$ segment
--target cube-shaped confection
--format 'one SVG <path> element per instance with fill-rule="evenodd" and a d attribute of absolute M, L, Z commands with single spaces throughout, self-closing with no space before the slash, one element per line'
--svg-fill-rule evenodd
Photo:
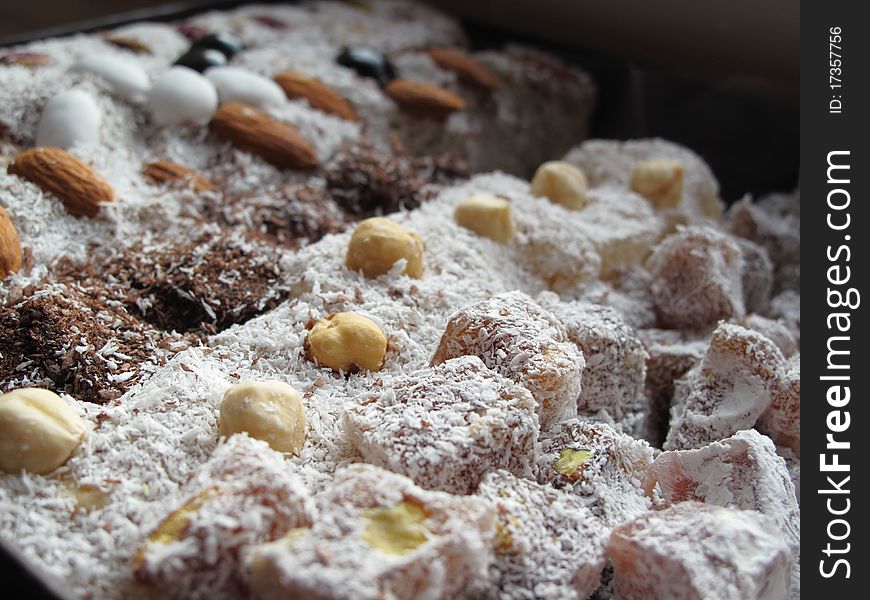
<path fill-rule="evenodd" d="M 610 425 L 574 419 L 563 422 L 541 436 L 541 457 L 538 463 L 538 481 L 571 491 L 578 496 L 594 515 L 611 527 L 650 509 L 651 503 L 643 487 L 647 469 L 653 460 L 653 450 L 648 443 L 618 432 Z"/>
<path fill-rule="evenodd" d="M 585 361 L 576 346 L 568 341 L 565 328 L 554 316 L 519 291 L 501 294 L 462 309 L 451 316 L 430 364 L 437 365 L 449 359 L 467 355 L 479 357 L 487 367 L 528 389 L 538 404 L 541 429 L 546 430 L 555 423 L 576 416 L 576 400 L 580 392 L 580 381 Z"/>
<path fill-rule="evenodd" d="M 796 354 L 787 361 L 784 374 L 773 391 L 770 406 L 760 418 L 757 425 L 760 430 L 771 436 L 777 444 L 790 448 L 797 458 L 800 458 L 800 354 Z"/>
<path fill-rule="evenodd" d="M 385 598 L 408 600 L 419 598 L 446 600 L 468 592 L 486 581 L 495 527 L 494 508 L 484 499 L 423 490 L 406 477 L 369 465 L 357 464 L 344 468 L 336 474 L 333 484 L 318 497 L 320 517 L 312 527 L 294 530 L 280 540 L 260 546 L 250 553 L 248 561 L 251 585 L 257 597 L 263 600 L 298 598 L 317 600 L 379 600 Z"/>
<path fill-rule="evenodd" d="M 638 167 L 649 161 L 666 161 L 678 163 L 682 169 L 682 190 L 677 207 L 669 209 L 658 207 L 659 212 L 664 211 L 670 222 L 693 222 L 721 219 L 724 205 L 719 196 L 718 184 L 712 171 L 702 158 L 690 149 L 662 139 L 653 138 L 624 141 L 608 140 L 590 140 L 573 149 L 563 159 L 581 168 L 588 175 L 590 186 L 597 187 L 608 185 L 616 186 L 628 190 L 631 186 L 631 181 Z"/>
<path fill-rule="evenodd" d="M 605 550 L 607 529 L 584 505 L 575 495 L 531 480 L 518 478 L 502 470 L 487 474 L 477 493 L 495 505 L 497 518 L 495 548 L 495 558 L 490 569 L 501 600 L 527 600 L 542 598 L 581 600 L 588 597 L 600 584 L 601 574 L 605 564 Z"/>
<path fill-rule="evenodd" d="M 787 598 L 791 560 L 788 548 L 773 523 L 758 512 L 729 509 L 690 501 L 677 504 L 665 510 L 649 512 L 614 529 L 610 537 L 608 553 L 613 565 L 616 594 L 626 600 L 698 600 L 714 597 L 720 600 L 754 600 Z"/>
<path fill-rule="evenodd" d="M 578 414 L 592 415 L 604 409 L 613 418 L 618 420 L 636 404 L 642 393 L 645 379 L 647 354 L 635 331 L 625 323 L 614 309 L 597 305 L 573 302 L 569 303 L 555 303 L 552 307 L 548 306 L 565 325 L 569 338 L 582 352 L 586 364 L 582 378 L 582 389 L 578 399 Z"/>
<path fill-rule="evenodd" d="M 704 358 L 677 383 L 672 404 L 670 427 L 663 448 L 667 450 L 697 448 L 732 435 L 738 431 L 751 428 L 770 405 L 773 393 L 780 389 L 784 373 L 785 361 L 781 353 L 774 343 L 763 335 L 735 324 L 722 323 L 714 331 Z"/>
<path fill-rule="evenodd" d="M 135 575 L 139 580 L 151 585 L 170 598 L 229 598 L 242 596 L 246 589 L 246 579 L 242 564 L 242 553 L 247 547 L 277 539 L 292 529 L 309 526 L 314 518 L 315 507 L 306 487 L 288 466 L 283 456 L 262 442 L 240 434 L 231 437 L 221 445 L 188 485 L 185 500 L 161 521 L 141 543 L 134 558 Z"/>
<path fill-rule="evenodd" d="M 773 264 L 769 257 L 767 250 L 761 246 L 749 240 L 742 238 L 734 238 L 741 250 L 743 260 L 742 281 L 745 308 L 748 313 L 765 311 L 769 305 L 774 283 L 774 272 Z"/>
<path fill-rule="evenodd" d="M 409 476 L 420 486 L 461 494 L 473 493 L 485 473 L 495 469 L 504 469 L 521 476 L 530 474 L 537 454 L 538 421 L 535 402 L 528 390 L 487 368 L 478 357 L 465 356 L 385 382 L 383 388 L 365 395 L 345 414 L 344 425 L 346 437 L 367 462 Z"/>
<path fill-rule="evenodd" d="M 653 276 L 650 288 L 661 325 L 670 328 L 686 329 L 701 328 L 715 324 L 718 320 L 742 316 L 745 312 L 742 282 L 743 261 L 740 247 L 732 237 L 710 227 L 696 226 L 681 228 L 656 246 L 648 261 L 648 267 Z"/>
<path fill-rule="evenodd" d="M 657 433 L 658 446 L 663 441 L 668 428 L 670 406 L 675 390 L 674 382 L 683 376 L 703 358 L 708 345 L 707 338 L 698 337 L 674 330 L 644 329 L 637 332 L 648 354 L 645 391 L 650 401 L 650 414 L 648 419 L 651 426 Z"/>
<path fill-rule="evenodd" d="M 759 511 L 774 520 L 795 556 L 799 553 L 800 531 L 800 514 L 794 486 L 784 459 L 777 455 L 775 446 L 770 439 L 754 430 L 745 430 L 725 439 L 694 450 L 662 452 L 653 462 L 648 472 L 647 489 L 655 488 L 656 493 L 667 505 L 692 500 L 735 508 Z"/>

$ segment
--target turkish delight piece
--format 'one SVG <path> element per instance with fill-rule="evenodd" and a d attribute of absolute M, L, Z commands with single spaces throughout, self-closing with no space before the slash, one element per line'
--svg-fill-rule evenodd
<path fill-rule="evenodd" d="M 683 227 L 656 246 L 648 261 L 648 267 L 653 277 L 650 288 L 661 325 L 668 328 L 687 329 L 700 328 L 714 324 L 720 320 L 743 315 L 745 311 L 742 282 L 743 261 L 740 247 L 731 237 L 710 227 Z"/>
<path fill-rule="evenodd" d="M 657 495 L 668 505 L 690 500 L 740 509 L 755 510 L 771 518 L 777 525 L 794 559 L 794 584 L 799 586 L 800 529 L 800 514 L 795 491 L 786 462 L 776 453 L 776 448 L 770 439 L 754 430 L 744 430 L 731 437 L 696 450 L 674 451 L 664 452 L 656 457 L 648 471 L 647 487 L 649 491 L 655 486 Z"/>
<path fill-rule="evenodd" d="M 636 404 L 642 393 L 646 374 L 646 361 L 648 357 L 642 343 L 632 328 L 628 326 L 612 308 L 575 302 L 565 303 L 555 302 L 546 305 L 564 324 L 570 341 L 578 347 L 584 357 L 586 365 L 582 377 L 582 389 L 577 400 L 579 415 L 593 415 L 603 409 L 617 421 Z M 549 295 L 541 300 L 547 302 Z"/>
<path fill-rule="evenodd" d="M 767 316 L 781 321 L 788 329 L 792 334 L 799 348 L 800 346 L 800 295 L 799 291 L 793 290 L 787 290 L 775 296 L 771 301 L 769 308 L 766 314 Z"/>
<path fill-rule="evenodd" d="M 707 338 L 693 332 L 683 332 L 676 330 L 642 329 L 637 332 L 643 342 L 649 357 L 647 361 L 647 374 L 644 391 L 648 403 L 644 435 L 654 446 L 660 447 L 663 443 L 669 427 L 670 407 L 675 389 L 675 381 L 683 376 L 703 358 L 708 344 Z"/>
<path fill-rule="evenodd" d="M 407 478 L 370 465 L 355 464 L 338 471 L 331 487 L 318 496 L 319 519 L 311 527 L 293 530 L 281 539 L 255 548 L 248 556 L 251 583 L 256 596 L 263 600 L 294 598 L 321 600 L 357 599 L 366 600 L 427 598 L 434 600 L 454 598 L 486 581 L 495 527 L 495 511 L 484 499 L 423 490 Z"/>
<path fill-rule="evenodd" d="M 765 248 L 749 240 L 742 238 L 735 238 L 737 243 L 741 250 L 743 261 L 743 266 L 741 275 L 744 304 L 747 312 L 763 312 L 767 309 L 772 293 L 774 281 L 774 267 Z"/>
<path fill-rule="evenodd" d="M 737 324 L 757 332 L 763 335 L 775 343 L 786 359 L 790 358 L 798 352 L 798 343 L 791 329 L 787 326 L 785 322 L 779 319 L 771 319 L 758 314 L 750 314 L 735 320 Z"/>
<path fill-rule="evenodd" d="M 600 584 L 601 574 L 605 566 L 605 549 L 607 531 L 576 496 L 530 480 L 518 478 L 505 471 L 496 471 L 488 474 L 481 483 L 478 494 L 492 503 L 497 518 L 494 550 L 495 558 L 490 570 L 498 589 L 497 597 L 501 600 L 560 599 L 569 600 L 581 600 L 588 597 Z"/>
<path fill-rule="evenodd" d="M 757 243 L 766 249 L 774 265 L 775 276 L 774 291 L 778 292 L 788 289 L 799 289 L 800 281 L 800 203 L 797 195 L 787 194 L 774 194 L 753 202 L 746 198 L 731 206 L 728 212 L 728 228 L 734 234 Z"/>
<path fill-rule="evenodd" d="M 476 303 L 458 311 L 451 316 L 431 362 L 434 366 L 456 357 L 468 355 L 479 357 L 487 367 L 528 389 L 537 402 L 541 429 L 546 430 L 555 423 L 575 416 L 581 387 L 581 376 L 585 362 L 581 353 L 568 339 L 564 325 L 552 314 L 535 303 L 527 296 L 519 292 L 510 292 Z"/>
<path fill-rule="evenodd" d="M 277 539 L 293 528 L 310 526 L 315 514 L 314 503 L 302 481 L 294 474 L 281 454 L 271 449 L 266 443 L 241 435 L 235 435 L 219 446 L 189 484 L 185 501 L 162 520 L 141 543 L 133 560 L 136 577 L 171 598 L 237 598 L 249 593 L 241 555 L 247 547 Z"/>
<path fill-rule="evenodd" d="M 653 459 L 653 450 L 648 443 L 618 432 L 610 425 L 575 419 L 561 423 L 541 436 L 541 457 L 538 463 L 538 480 L 542 483 L 548 483 L 557 488 L 573 492 L 591 512 L 608 526 L 614 526 L 638 515 L 651 508 L 651 501 L 644 489 L 646 471 Z"/>
<path fill-rule="evenodd" d="M 344 430 L 350 444 L 360 452 L 365 461 L 411 477 L 419 486 L 460 494 L 470 494 L 476 489 L 482 477 L 493 469 L 505 469 L 519 476 L 530 475 L 537 453 L 538 421 L 535 402 L 528 390 L 489 369 L 476 356 L 464 356 L 396 378 L 381 389 L 363 395 L 355 406 L 348 410 L 344 418 Z"/>
<path fill-rule="evenodd" d="M 618 597 L 628 600 L 699 600 L 716 596 L 719 600 L 782 600 L 787 597 L 791 559 L 787 547 L 768 518 L 756 512 L 736 510 L 688 501 L 661 511 L 649 512 L 614 529 L 609 540 L 608 553 L 613 565 L 615 586 Z"/>
<path fill-rule="evenodd" d="M 787 361 L 784 373 L 773 392 L 770 406 L 760 418 L 757 425 L 758 429 L 771 437 L 778 445 L 787 447 L 792 450 L 796 458 L 800 459 L 800 354 L 796 354 Z"/>
<path fill-rule="evenodd" d="M 680 164 L 683 174 L 681 197 L 676 208 L 663 211 L 674 222 L 697 222 L 705 220 L 721 220 L 724 205 L 719 196 L 719 187 L 712 171 L 702 158 L 689 149 L 662 139 L 653 138 L 626 141 L 600 140 L 589 140 L 569 152 L 563 160 L 579 167 L 586 173 L 591 187 L 614 185 L 628 190 L 636 167 L 645 161 L 658 160 L 674 161 Z"/>
<path fill-rule="evenodd" d="M 697 448 L 732 435 L 738 431 L 752 427 L 768 407 L 781 382 L 785 361 L 777 346 L 763 335 L 732 323 L 722 323 L 714 331 L 704 358 L 676 384 L 671 410 L 671 423 L 663 448 L 667 450 Z"/>

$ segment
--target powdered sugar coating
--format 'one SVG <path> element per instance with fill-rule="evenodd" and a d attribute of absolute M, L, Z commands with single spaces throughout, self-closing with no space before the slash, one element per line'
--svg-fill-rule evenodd
<path fill-rule="evenodd" d="M 711 592 L 723 600 L 783 600 L 787 597 L 790 560 L 788 548 L 780 539 L 775 527 L 766 517 L 751 511 L 740 511 L 691 502 L 684 502 L 662 511 L 651 512 L 616 528 L 611 535 L 608 552 L 614 566 L 615 587 L 619 596 L 628 600 L 668 599 L 673 600 L 699 600 L 710 597 Z"/>
<path fill-rule="evenodd" d="M 660 322 L 663 326 L 684 329 L 699 328 L 711 325 L 722 319 L 743 315 L 745 311 L 743 296 L 742 279 L 743 261 L 740 248 L 730 237 L 710 227 L 683 227 L 656 246 L 647 265 L 652 275 L 651 290 Z"/>
<path fill-rule="evenodd" d="M 772 396 L 782 377 L 785 361 L 779 349 L 768 339 L 762 335 L 734 324 L 722 323 L 714 332 L 703 360 L 677 382 L 671 410 L 671 424 L 663 448 L 668 450 L 696 448 L 727 437 L 743 429 L 751 428 L 770 404 Z"/>
<path fill-rule="evenodd" d="M 795 354 L 786 363 L 782 377 L 778 382 L 773 392 L 770 406 L 760 417 L 757 426 L 759 430 L 771 436 L 778 445 L 789 447 L 794 454 L 796 458 L 800 459 L 800 407 L 801 403 L 800 392 L 800 354 Z"/>
<path fill-rule="evenodd" d="M 648 488 L 655 487 L 666 505 L 692 500 L 720 506 L 757 511 L 771 518 L 776 524 L 791 553 L 793 561 L 792 592 L 799 598 L 800 580 L 800 515 L 795 492 L 785 461 L 776 453 L 776 449 L 770 439 L 753 430 L 743 430 L 731 437 L 696 450 L 675 451 L 665 452 L 656 457 L 648 471 Z"/>
<path fill-rule="evenodd" d="M 593 514 L 607 526 L 612 527 L 649 510 L 652 504 L 643 487 L 647 470 L 653 459 L 653 450 L 648 443 L 617 431 L 610 425 L 575 419 L 563 422 L 541 436 L 541 454 L 538 463 L 538 480 L 573 492 Z M 556 471 L 555 464 L 561 453 L 566 448 L 577 450 L 587 450 L 589 455 L 577 472 L 567 476 Z"/>
<path fill-rule="evenodd" d="M 497 592 L 492 595 L 500 600 L 581 600 L 588 597 L 599 585 L 605 562 L 604 550 L 607 531 L 584 505 L 582 501 L 569 493 L 525 479 L 518 478 L 505 471 L 496 471 L 488 474 L 481 483 L 478 494 L 494 505 L 498 520 L 495 544 L 495 559 L 490 568 Z"/>
<path fill-rule="evenodd" d="M 490 370 L 476 356 L 464 356 L 391 380 L 383 389 L 361 396 L 345 415 L 343 423 L 349 441 L 369 463 L 409 476 L 420 486 L 461 494 L 473 493 L 485 473 L 500 467 L 520 476 L 530 476 L 537 451 L 538 419 L 534 412 L 536 403 L 527 390 Z"/>
<path fill-rule="evenodd" d="M 338 600 L 346 598 L 373 600 L 383 598 L 448 600 L 485 582 L 495 524 L 494 507 L 480 498 L 452 496 L 446 493 L 426 491 L 416 486 L 408 478 L 368 465 L 353 465 L 338 472 L 332 485 L 317 498 L 320 516 L 311 529 L 296 530 L 285 538 L 252 550 L 248 562 L 256 596 L 265 600 L 292 597 Z M 401 553 L 388 553 L 370 544 L 366 537 L 367 516 L 374 509 L 395 507 L 401 503 L 406 503 L 419 508 L 425 519 L 421 524 L 423 539 L 420 544 Z"/>
<path fill-rule="evenodd" d="M 547 431 L 554 423 L 576 416 L 576 400 L 580 393 L 580 379 L 585 362 L 578 348 L 570 343 L 565 328 L 553 315 L 536 304 L 524 294 L 511 292 L 469 306 L 452 315 L 431 362 L 434 366 L 453 358 L 468 355 L 479 357 L 487 367 L 527 388 L 537 402 L 541 429 Z"/>

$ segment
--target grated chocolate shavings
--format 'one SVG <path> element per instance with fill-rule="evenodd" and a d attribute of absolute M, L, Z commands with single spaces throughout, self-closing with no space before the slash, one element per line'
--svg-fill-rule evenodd
<path fill-rule="evenodd" d="M 275 247 L 247 239 L 239 233 L 224 232 L 216 235 L 204 234 L 192 241 L 154 245 L 137 244 L 92 269 L 91 275 L 110 283 L 116 299 L 132 313 L 164 331 L 189 332 L 197 336 L 209 335 L 275 308 L 285 296 L 285 291 L 280 285 L 277 265 L 280 253 Z M 79 278 L 80 274 L 73 270 L 67 276 Z"/>
<path fill-rule="evenodd" d="M 463 161 L 449 155 L 422 158 L 378 152 L 370 146 L 362 145 L 352 148 L 345 148 L 328 168 L 325 177 L 327 190 L 338 204 L 356 218 L 360 218 L 413 209 L 435 194 L 431 184 L 449 184 L 468 177 L 468 170 Z"/>
<path fill-rule="evenodd" d="M 168 354 L 159 348 L 168 336 L 145 325 L 129 314 L 124 307 L 105 302 L 99 290 L 80 286 L 70 282 L 27 287 L 0 308 L 0 390 L 5 391 L 28 386 L 43 387 L 56 392 L 65 392 L 81 401 L 104 403 L 114 400 L 164 362 Z"/>

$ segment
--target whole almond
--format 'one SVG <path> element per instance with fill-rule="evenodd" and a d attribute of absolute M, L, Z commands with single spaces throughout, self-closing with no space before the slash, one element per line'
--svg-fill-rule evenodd
<path fill-rule="evenodd" d="M 295 71 L 284 71 L 274 76 L 274 81 L 282 88 L 289 99 L 304 99 L 314 108 L 350 121 L 357 121 L 358 117 L 349 103 L 330 87 L 317 79 Z"/>
<path fill-rule="evenodd" d="M 33 182 L 45 191 L 53 194 L 59 198 L 70 214 L 78 217 L 82 216 L 93 217 L 99 213 L 101 203 L 114 201 L 115 194 L 111 185 L 96 172 L 93 168 L 79 160 L 61 148 L 47 147 L 39 147 L 26 150 L 18 154 L 7 170 L 9 174 L 13 174 Z"/>
<path fill-rule="evenodd" d="M 148 54 L 152 53 L 151 48 L 146 44 L 137 38 L 130 36 L 106 35 L 104 37 L 105 41 L 117 47 L 131 51 L 138 54 Z"/>
<path fill-rule="evenodd" d="M 501 80 L 492 70 L 463 51 L 447 48 L 432 48 L 428 52 L 431 59 L 440 67 L 446 70 L 453 71 L 457 76 L 460 82 L 470 86 L 489 91 L 497 90 L 501 85 Z"/>
<path fill-rule="evenodd" d="M 443 118 L 464 108 L 464 101 L 457 95 L 436 85 L 414 80 L 402 79 L 396 79 L 387 84 L 384 88 L 385 94 L 398 104 L 405 111 L 421 116 L 436 118 Z"/>
<path fill-rule="evenodd" d="M 160 160 L 146 164 L 143 170 L 143 174 L 153 182 L 158 184 L 181 185 L 191 185 L 196 192 L 213 191 L 217 189 L 211 182 L 194 170 L 168 161 Z"/>
<path fill-rule="evenodd" d="M 261 157 L 268 162 L 280 168 L 308 169 L 316 167 L 318 163 L 316 152 L 309 142 L 300 135 L 295 128 L 280 121 L 257 109 L 243 103 L 235 102 L 222 105 L 212 119 L 210 126 L 218 136 L 229 141 L 239 149 Z"/>
<path fill-rule="evenodd" d="M 7 275 L 20 269 L 22 264 L 22 253 L 19 236 L 10 218 L 4 209 L 0 206 L 0 277 L 4 277 Z"/>

